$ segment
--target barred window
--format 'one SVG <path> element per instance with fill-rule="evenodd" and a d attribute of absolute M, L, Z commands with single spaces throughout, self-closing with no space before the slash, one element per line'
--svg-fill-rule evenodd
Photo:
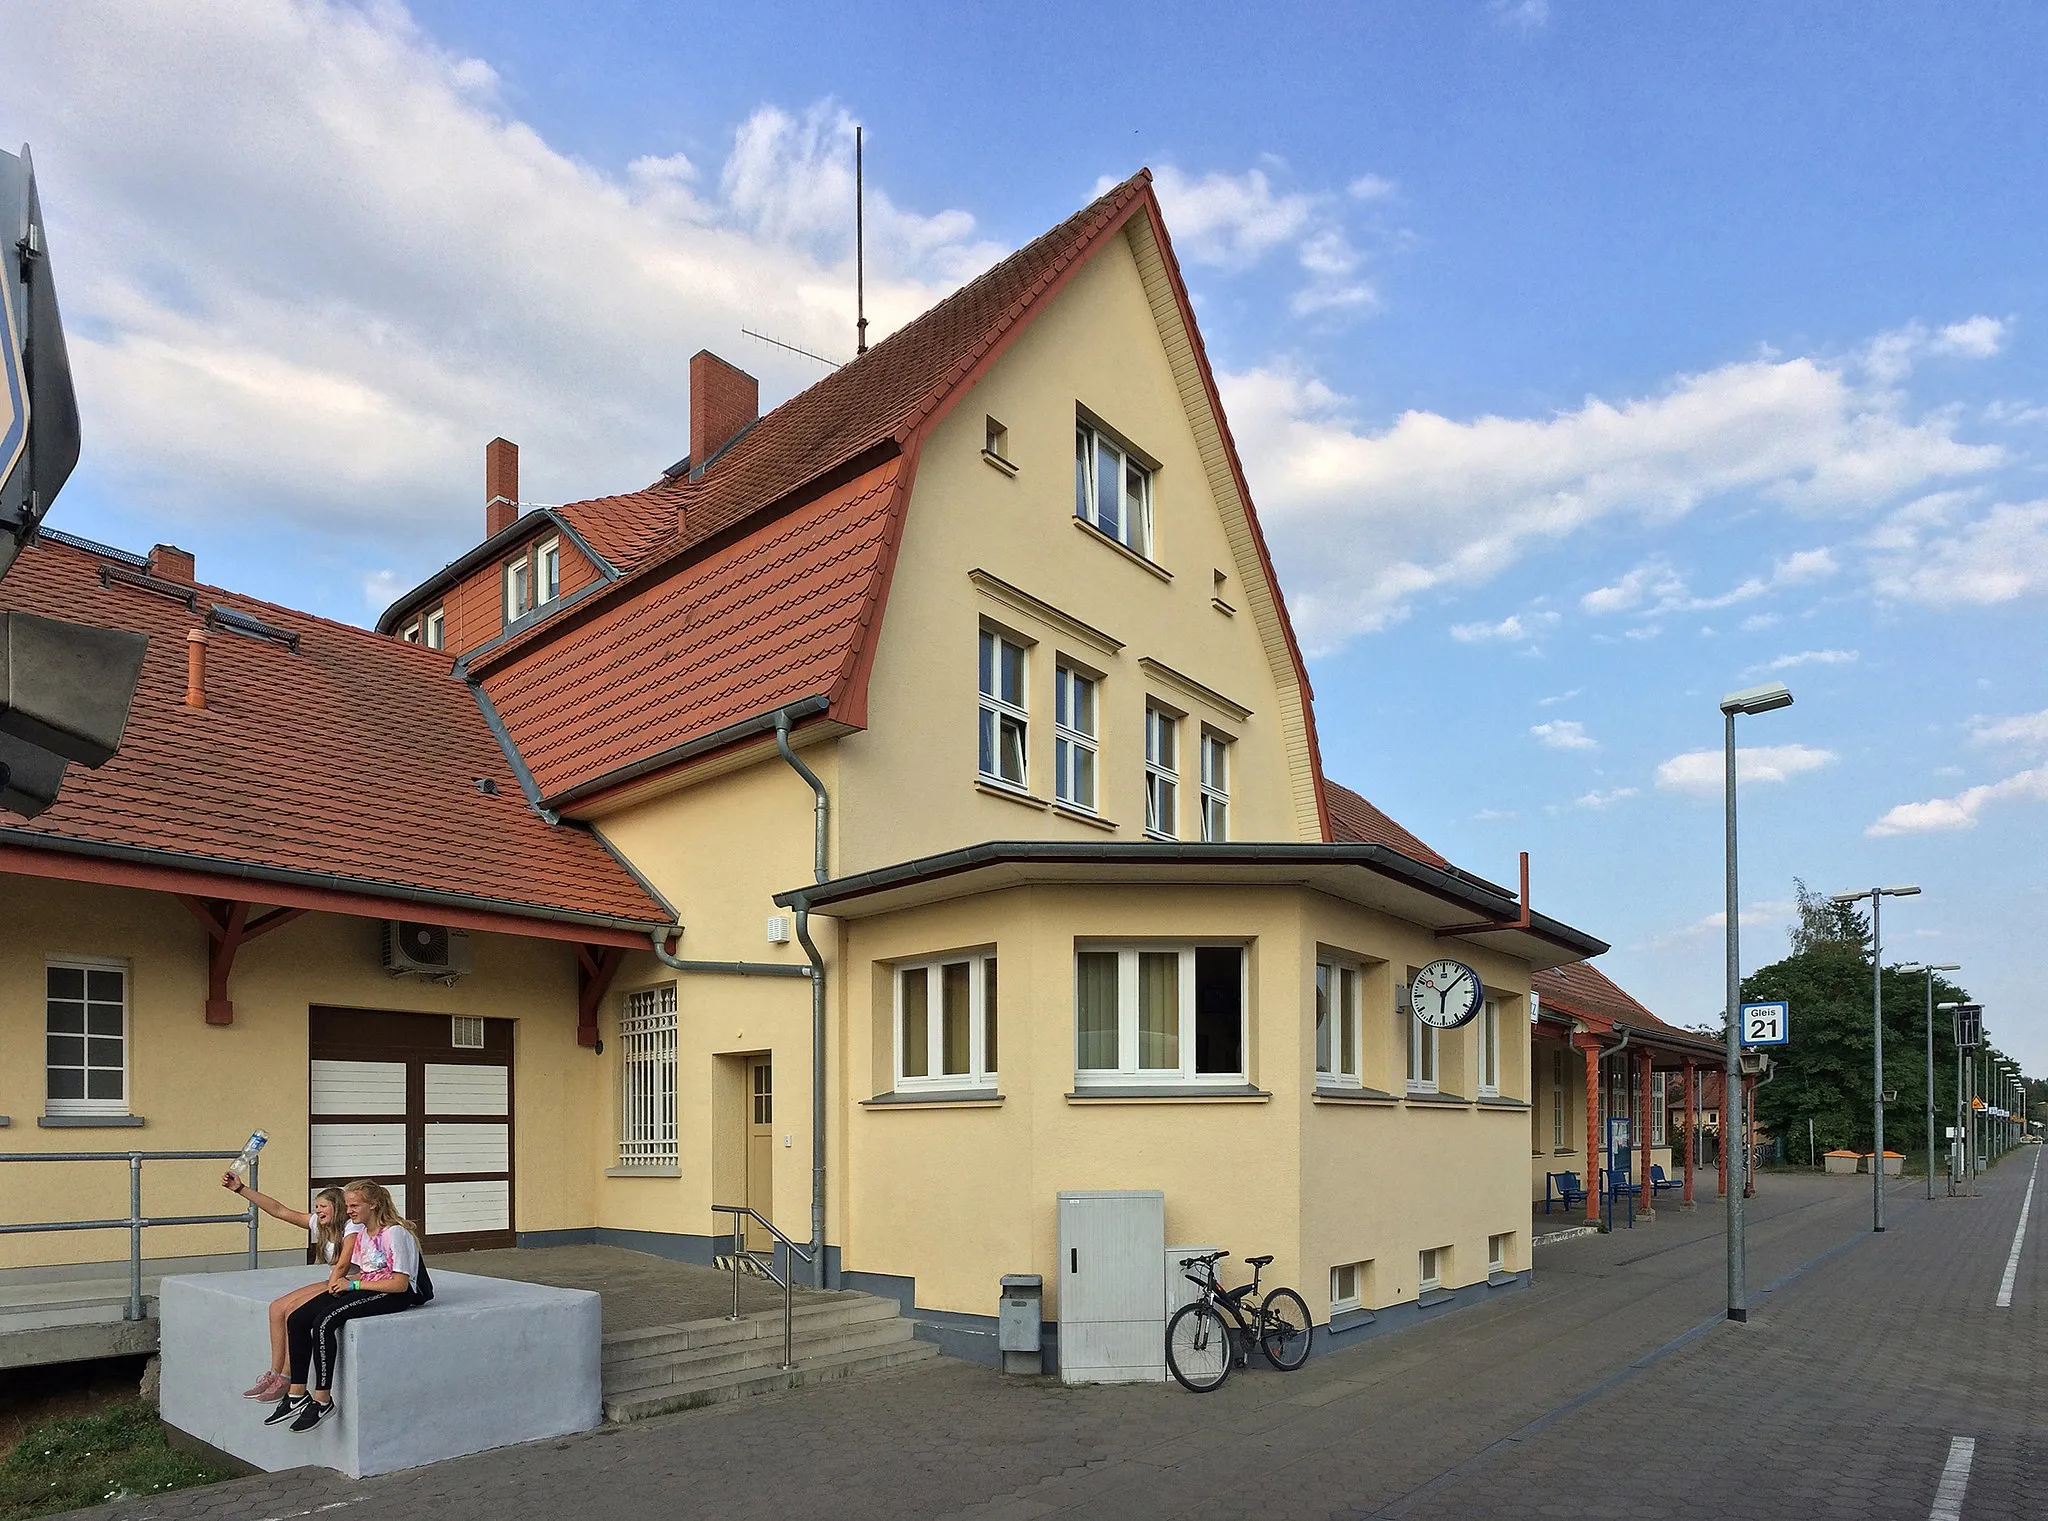
<path fill-rule="evenodd" d="M 677 998 L 675 984 L 627 994 L 619 1031 L 622 1090 L 620 1165 L 626 1168 L 674 1167 L 678 1162 L 676 1094 Z"/>

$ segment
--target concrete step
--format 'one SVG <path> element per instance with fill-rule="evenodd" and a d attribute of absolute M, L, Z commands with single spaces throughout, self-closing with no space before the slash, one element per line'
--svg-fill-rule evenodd
<path fill-rule="evenodd" d="M 714 1378 L 740 1379 L 765 1369 L 774 1370 L 783 1358 L 780 1334 L 771 1338 L 726 1344 L 676 1353 L 606 1363 L 602 1374 L 606 1398 L 628 1396 L 674 1384 Z M 792 1338 L 792 1355 L 799 1366 L 855 1354 L 887 1352 L 914 1341 L 915 1329 L 911 1323 L 894 1317 L 885 1320 L 860 1322 Z"/>
<path fill-rule="evenodd" d="M 128 1280 L 95 1278 L 41 1283 L 11 1283 L 0 1289 L 0 1332 L 122 1320 L 128 1304 Z M 153 1276 L 144 1279 L 146 1317 L 154 1317 L 157 1281 Z"/>
<path fill-rule="evenodd" d="M 912 1339 L 874 1350 L 853 1351 L 806 1361 L 799 1349 L 799 1367 L 786 1370 L 772 1365 L 738 1375 L 724 1374 L 686 1379 L 616 1397 L 607 1392 L 604 1403 L 606 1419 L 618 1423 L 742 1398 L 750 1395 L 806 1386 L 925 1363 L 939 1356 L 936 1346 Z"/>
<path fill-rule="evenodd" d="M 772 1340 L 779 1347 L 782 1331 L 782 1312 L 778 1309 L 748 1312 L 738 1321 L 717 1317 L 666 1326 L 608 1333 L 603 1338 L 603 1359 L 606 1364 L 759 1340 Z M 800 1339 L 812 1333 L 843 1326 L 899 1318 L 897 1303 L 867 1295 L 849 1293 L 796 1300 L 791 1317 L 795 1335 Z"/>

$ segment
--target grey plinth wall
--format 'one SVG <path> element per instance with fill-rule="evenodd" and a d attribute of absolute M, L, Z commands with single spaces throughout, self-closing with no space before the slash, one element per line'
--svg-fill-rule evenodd
<path fill-rule="evenodd" d="M 162 1418 L 177 1429 L 268 1472 L 315 1464 L 359 1478 L 512 1444 L 592 1429 L 602 1421 L 599 1295 L 452 1272 L 434 1271 L 435 1300 L 409 1311 L 352 1322 L 343 1329 L 334 1392 L 340 1410 L 309 1433 L 261 1424 L 270 1407 L 238 1397 L 268 1364 L 268 1302 L 312 1280 L 315 1269 L 295 1267 L 165 1278 L 160 1291 Z"/>

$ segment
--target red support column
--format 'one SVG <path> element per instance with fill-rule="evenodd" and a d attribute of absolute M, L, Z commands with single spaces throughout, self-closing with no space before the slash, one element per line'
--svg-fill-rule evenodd
<path fill-rule="evenodd" d="M 1684 1140 L 1685 1150 L 1682 1199 L 1685 1206 L 1690 1209 L 1694 1203 L 1694 1155 L 1696 1148 L 1695 1064 L 1689 1059 L 1684 1062 L 1683 1073 L 1685 1105 Z"/>
<path fill-rule="evenodd" d="M 1639 1088 L 1637 1132 L 1638 1215 L 1654 1218 L 1654 1191 L 1651 1184 L 1650 1165 L 1652 1078 L 1653 1060 L 1651 1052 L 1642 1051 L 1636 1062 Z"/>
<path fill-rule="evenodd" d="M 1585 1084 L 1584 1104 L 1585 1114 L 1585 1175 L 1584 1179 L 1586 1218 L 1589 1223 L 1597 1223 L 1600 1217 L 1600 1158 L 1598 1145 L 1599 1127 L 1599 1043 L 1589 1039 L 1581 1045 L 1584 1056 Z"/>

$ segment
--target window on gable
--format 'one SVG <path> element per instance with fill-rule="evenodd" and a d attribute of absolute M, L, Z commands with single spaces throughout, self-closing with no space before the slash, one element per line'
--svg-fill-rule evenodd
<path fill-rule="evenodd" d="M 983 780 L 1022 791 L 1027 787 L 1028 712 L 1026 704 L 1026 654 L 1024 646 L 986 628 L 979 633 L 979 708 L 978 769 Z"/>
<path fill-rule="evenodd" d="M 1076 516 L 1131 550 L 1149 559 L 1152 545 L 1152 470 L 1087 421 L 1078 421 L 1076 433 Z"/>
<path fill-rule="evenodd" d="M 1169 839 L 1178 838 L 1178 717 L 1149 703 L 1145 715 L 1145 740 L 1146 832 L 1154 837 Z"/>
<path fill-rule="evenodd" d="M 1009 458 L 1008 447 L 1008 428 L 992 416 L 987 416 L 985 420 L 985 439 L 984 452 L 998 460 L 1007 462 Z"/>
<path fill-rule="evenodd" d="M 1062 804 L 1093 812 L 1096 806 L 1098 680 L 1063 663 L 1056 668 L 1055 697 L 1055 796 Z"/>
<path fill-rule="evenodd" d="M 83 958 L 50 961 L 46 966 L 46 1113 L 53 1115 L 122 1115 L 128 1113 L 127 1066 L 127 968 L 123 963 Z"/>
<path fill-rule="evenodd" d="M 943 958 L 898 968 L 896 975 L 895 1084 L 899 1090 L 994 1087 L 997 1079 L 997 957 L 993 954 L 974 954 Z"/>
<path fill-rule="evenodd" d="M 1319 1086 L 1357 1086 L 1360 1082 L 1360 972 L 1355 966 L 1328 959 L 1318 962 L 1316 977 L 1315 1021 L 1316 1067 Z"/>
<path fill-rule="evenodd" d="M 674 1167 L 679 1163 L 676 1096 L 677 994 L 674 984 L 627 994 L 619 1027 L 621 1094 L 620 1166 L 626 1168 Z"/>
<path fill-rule="evenodd" d="M 524 554 L 505 563 L 503 570 L 504 592 L 504 620 L 508 625 L 517 621 L 531 611 L 534 605 L 532 564 L 530 556 Z"/>
<path fill-rule="evenodd" d="M 405 643 L 420 643 L 421 629 L 420 620 L 413 620 L 405 625 L 401 633 L 401 637 Z"/>
<path fill-rule="evenodd" d="M 535 569 L 535 606 L 544 605 L 560 597 L 561 565 L 561 550 L 559 538 L 551 537 L 541 541 L 533 550 Z"/>
<path fill-rule="evenodd" d="M 421 624 L 421 632 L 423 641 L 427 647 L 439 650 L 445 648 L 445 614 L 444 609 L 437 607 L 425 615 Z"/>
<path fill-rule="evenodd" d="M 1078 1086 L 1245 1081 L 1246 1028 L 1243 948 L 1235 946 L 1083 947 L 1076 951 L 1076 1078 Z"/>
<path fill-rule="evenodd" d="M 1225 842 L 1228 836 L 1230 740 L 1204 729 L 1201 737 L 1200 776 L 1201 837 L 1204 842 Z"/>

